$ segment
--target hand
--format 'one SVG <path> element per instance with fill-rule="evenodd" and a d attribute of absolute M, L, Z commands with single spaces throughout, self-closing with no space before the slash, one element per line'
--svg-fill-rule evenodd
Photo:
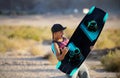
<path fill-rule="evenodd" d="M 90 46 L 91 51 L 94 47 L 92 46 Z"/>
<path fill-rule="evenodd" d="M 66 47 L 65 47 L 61 49 L 62 53 L 66 54 L 68 52 L 68 48 Z"/>

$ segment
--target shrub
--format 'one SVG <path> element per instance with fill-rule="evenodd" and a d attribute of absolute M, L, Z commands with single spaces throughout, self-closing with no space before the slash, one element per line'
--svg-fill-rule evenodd
<path fill-rule="evenodd" d="M 44 56 L 45 54 L 44 50 L 43 50 L 42 46 L 35 45 L 31 47 L 29 51 L 32 55 L 36 56 L 39 55 L 40 56 Z"/>
<path fill-rule="evenodd" d="M 7 51 L 12 51 L 20 49 L 26 49 L 26 48 L 31 46 L 36 42 L 32 40 L 26 40 L 19 38 L 21 39 L 12 38 L 14 39 L 9 39 L 6 37 L 2 35 L 0 35 L 0 52 L 5 53 Z"/>
<path fill-rule="evenodd" d="M 25 40 L 30 39 L 38 41 L 42 41 L 44 39 L 50 39 L 50 35 L 51 37 L 50 33 L 49 35 L 50 31 L 48 27 L 38 27 L 24 26 L 0 26 L 0 35 L 3 35 L 10 39 L 11 38 L 18 38 L 27 39 Z"/>
<path fill-rule="evenodd" d="M 113 51 L 112 53 L 112 51 L 107 54 L 107 55 L 102 57 L 101 62 L 105 68 L 105 69 L 109 71 L 116 72 L 120 71 L 120 50 L 116 50 L 115 52 Z"/>
<path fill-rule="evenodd" d="M 35 43 L 33 42 L 42 42 L 44 40 L 50 40 L 51 35 L 48 33 L 50 33 L 50 29 L 47 27 L 39 27 L 23 26 L 0 26 L 0 52 L 5 53 L 6 51 L 10 51 L 18 49 L 23 49 L 29 46 L 29 47 L 33 44 Z M 32 52 L 36 50 L 34 47 L 32 50 Z"/>
<path fill-rule="evenodd" d="M 103 30 L 95 45 L 95 49 L 102 49 L 107 48 L 111 48 L 115 47 L 120 46 L 120 33 L 119 29 L 120 31 L 119 27 L 118 29 L 109 29 Z"/>
<path fill-rule="evenodd" d="M 38 26 L 40 27 L 24 26 L 0 26 L 0 52 L 4 52 L 12 49 L 17 49 L 25 47 L 26 44 L 30 45 L 29 44 L 29 40 L 32 40 L 37 42 L 50 41 L 51 41 L 52 36 L 51 35 L 50 27 L 44 26 L 46 27 L 41 26 L 43 27 Z M 120 46 L 120 34 L 119 29 L 108 29 L 104 31 L 103 31 L 98 40 L 94 48 L 95 49 L 114 48 L 112 47 Z M 75 29 L 76 28 L 72 28 L 68 27 L 65 31 L 65 35 L 69 38 L 71 37 Z M 36 50 L 35 48 L 34 50 Z"/>

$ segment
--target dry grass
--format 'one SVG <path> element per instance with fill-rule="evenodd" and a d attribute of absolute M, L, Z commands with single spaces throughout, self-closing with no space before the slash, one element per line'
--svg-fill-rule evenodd
<path fill-rule="evenodd" d="M 102 32 L 99 38 L 96 43 L 95 48 L 96 49 L 102 49 L 107 48 L 111 48 L 115 47 L 120 46 L 120 28 L 116 29 L 107 29 L 103 31 Z"/>
<path fill-rule="evenodd" d="M 18 49 L 22 49 L 27 48 L 25 47 L 31 47 L 31 51 L 30 52 L 34 55 L 39 55 L 43 50 L 42 51 L 39 46 L 39 48 L 35 47 L 32 47 L 30 46 L 34 45 L 35 42 L 42 42 L 46 40 L 51 40 L 51 34 L 50 27 L 46 26 L 44 27 L 40 27 L 24 26 L 0 26 L 0 52 L 1 52 L 5 53 L 4 52 Z M 111 48 L 118 46 L 120 46 L 120 33 L 119 31 L 120 29 L 107 29 L 103 31 L 102 32 L 102 33 L 99 38 L 96 44 L 94 49 L 98 49 Z M 69 38 L 71 37 L 75 29 L 74 27 L 70 27 L 65 30 L 65 35 Z"/>
<path fill-rule="evenodd" d="M 37 56 L 44 56 L 45 54 L 44 50 L 43 50 L 42 46 L 37 45 L 33 45 L 35 46 L 30 47 L 29 51 L 32 55 Z"/>
<path fill-rule="evenodd" d="M 57 64 L 58 61 L 54 54 L 52 52 L 50 53 L 45 55 L 43 58 L 48 60 L 52 63 L 50 64 Z"/>
<path fill-rule="evenodd" d="M 67 28 L 64 33 L 67 38 L 70 39 L 70 38 L 74 32 L 75 30 L 75 28 Z"/>
<path fill-rule="evenodd" d="M 4 53 L 4 52 L 8 51 L 12 51 L 20 49 L 25 49 L 30 46 L 34 44 L 36 42 L 33 40 L 26 40 L 19 38 L 20 39 L 12 38 L 10 39 L 4 36 L 0 36 L 0 52 Z"/>
<path fill-rule="evenodd" d="M 106 70 L 114 72 L 120 72 L 120 50 L 116 50 L 114 53 L 114 51 L 112 52 L 111 50 L 111 53 L 110 51 L 108 55 L 102 57 L 101 61 Z"/>
<path fill-rule="evenodd" d="M 50 33 L 49 35 L 50 31 L 48 27 L 44 27 L 40 28 L 38 27 L 22 26 L 0 26 L 0 52 L 1 52 L 5 53 L 3 52 L 19 49 L 23 49 L 29 46 L 29 47 L 33 45 L 34 45 L 35 42 L 42 42 L 44 40 L 49 40 L 51 39 L 51 35 Z"/>
<path fill-rule="evenodd" d="M 47 27 L 38 27 L 24 26 L 0 26 L 0 35 L 3 35 L 10 39 L 11 38 L 18 38 L 27 39 L 31 39 L 37 41 L 41 41 L 47 38 L 48 39 L 49 38 L 50 40 L 50 30 L 49 29 L 51 28 Z"/>

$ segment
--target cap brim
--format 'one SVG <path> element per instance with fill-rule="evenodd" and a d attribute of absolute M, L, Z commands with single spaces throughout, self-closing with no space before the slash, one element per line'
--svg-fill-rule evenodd
<path fill-rule="evenodd" d="M 64 30 L 68 27 L 65 27 L 61 30 Z"/>
<path fill-rule="evenodd" d="M 61 31 L 66 29 L 68 27 L 64 27 L 58 30 L 56 31 Z"/>

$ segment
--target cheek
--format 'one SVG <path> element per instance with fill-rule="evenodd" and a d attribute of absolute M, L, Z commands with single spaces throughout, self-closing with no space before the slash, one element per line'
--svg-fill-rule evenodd
<path fill-rule="evenodd" d="M 56 35 L 55 33 L 56 37 L 60 37 L 61 36 L 60 33 L 56 33 Z"/>
<path fill-rule="evenodd" d="M 56 37 L 60 38 L 62 35 L 60 33 L 56 35 L 58 36 Z"/>
<path fill-rule="evenodd" d="M 62 37 L 63 35 L 63 33 L 59 32 L 56 33 L 57 37 Z"/>
<path fill-rule="evenodd" d="M 60 34 L 57 36 L 61 37 L 63 35 Z"/>

